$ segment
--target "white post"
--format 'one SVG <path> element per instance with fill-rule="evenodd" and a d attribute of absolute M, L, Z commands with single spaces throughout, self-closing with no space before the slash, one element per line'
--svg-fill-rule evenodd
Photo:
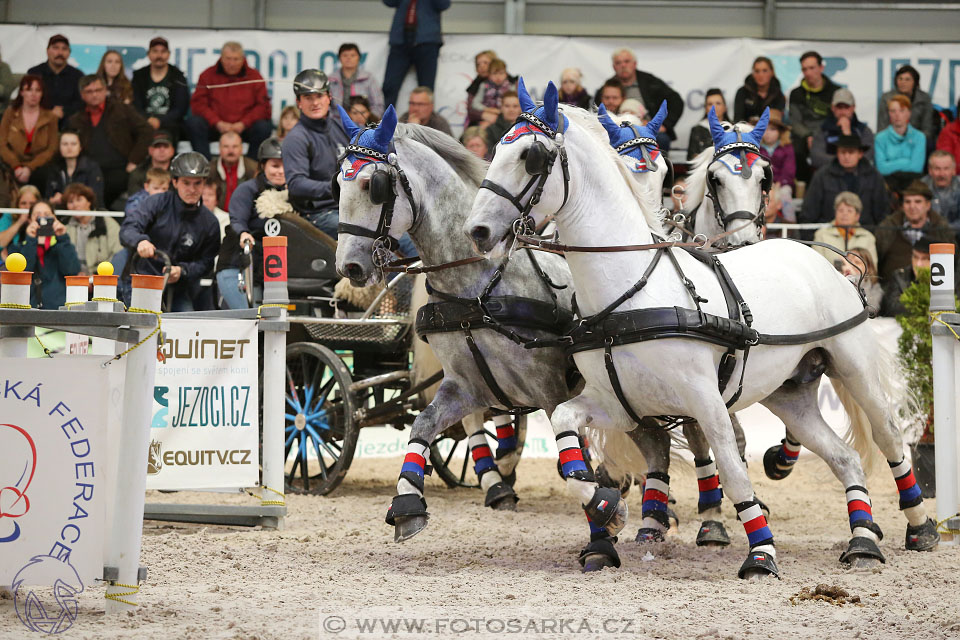
<path fill-rule="evenodd" d="M 111 522 L 107 532 L 109 541 L 105 549 L 105 566 L 118 568 L 116 583 L 108 585 L 106 595 L 106 614 L 114 614 L 135 608 L 138 597 L 139 573 L 150 427 L 157 349 L 155 336 L 127 354 L 123 407 L 123 422 L 118 450 L 116 476 L 116 495 Z M 164 278 L 159 276 L 133 275 L 132 280 L 132 307 L 160 312 Z M 141 339 L 150 332 L 141 330 Z"/>
<path fill-rule="evenodd" d="M 108 262 L 103 262 L 98 267 L 98 275 L 93 276 L 94 289 L 93 296 L 96 301 L 98 311 L 105 312 L 110 312 L 114 311 L 117 294 L 117 286 L 118 276 L 113 275 L 113 266 Z M 112 340 L 94 337 L 92 343 L 92 353 L 100 355 L 116 355 L 119 344 Z"/>
<path fill-rule="evenodd" d="M 6 261 L 7 271 L 0 272 L 0 304 L 5 305 L 25 306 L 30 307 L 30 289 L 33 273 L 25 271 L 26 259 L 20 254 L 16 253 L 9 255 Z M 27 358 L 29 336 L 0 339 L 0 357 L 21 358 Z"/>
<path fill-rule="evenodd" d="M 263 360 L 264 373 L 263 392 L 263 426 L 261 505 L 285 505 L 284 488 L 284 423 L 285 401 L 284 388 L 285 370 L 286 330 L 265 330 Z M 264 305 L 284 305 L 278 318 L 270 321 L 286 322 L 286 305 L 289 301 L 287 287 L 287 238 L 283 236 L 263 237 L 264 271 Z M 283 528 L 283 518 L 277 518 L 276 529 Z"/>
<path fill-rule="evenodd" d="M 65 308 L 69 309 L 74 305 L 82 305 L 88 301 L 89 277 L 85 275 L 65 276 L 66 286 Z M 66 332 L 64 349 L 65 353 L 73 355 L 85 355 L 89 353 L 90 336 Z"/>
<path fill-rule="evenodd" d="M 958 514 L 958 449 L 956 415 L 956 398 L 954 348 L 956 339 L 947 327 L 935 322 L 932 326 L 932 360 L 934 407 L 934 423 L 937 521 L 942 522 Z M 955 245 L 944 243 L 930 245 L 931 261 L 931 291 L 930 308 L 931 314 L 938 311 L 955 312 L 954 294 L 954 263 Z M 956 545 L 959 541 L 953 534 L 941 533 L 941 545 Z"/>

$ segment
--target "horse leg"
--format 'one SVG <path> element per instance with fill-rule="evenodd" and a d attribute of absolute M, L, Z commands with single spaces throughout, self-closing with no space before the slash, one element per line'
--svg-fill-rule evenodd
<path fill-rule="evenodd" d="M 629 433 L 647 462 L 648 470 L 643 488 L 642 505 L 642 522 L 636 537 L 637 543 L 662 542 L 670 526 L 670 519 L 668 514 L 670 437 L 668 433 L 662 429 L 652 420 L 644 419 L 642 424 Z"/>
<path fill-rule="evenodd" d="M 841 561 L 859 568 L 870 568 L 886 561 L 877 544 L 882 538 L 882 531 L 873 521 L 871 504 L 860 459 L 856 451 L 839 437 L 823 419 L 818 402 L 819 380 L 798 384 L 789 381 L 761 403 L 776 415 L 798 439 L 800 443 L 825 461 L 845 488 L 849 520 L 852 536 L 847 549 L 840 557 Z"/>
<path fill-rule="evenodd" d="M 482 488 L 486 492 L 485 505 L 496 510 L 515 510 L 518 499 L 511 485 L 504 482 L 486 439 L 483 412 L 477 412 L 463 418 L 464 428 L 468 435 L 468 442 L 474 462 L 474 469 Z"/>
<path fill-rule="evenodd" d="M 702 430 L 696 422 L 683 425 L 684 434 L 694 457 L 699 492 L 698 509 L 702 522 L 696 540 L 697 546 L 726 546 L 731 543 L 722 521 L 721 506 L 723 494 L 715 463 L 710 456 L 710 448 Z M 738 438 L 738 451 L 740 451 Z"/>
<path fill-rule="evenodd" d="M 602 391 L 587 387 L 580 395 L 558 406 L 551 415 L 551 423 L 556 438 L 562 474 L 569 490 L 577 497 L 584 509 L 591 530 L 591 542 L 581 552 L 579 560 L 584 571 L 595 571 L 609 566 L 620 567 L 620 559 L 613 545 L 617 542 L 616 534 L 626 525 L 627 506 L 618 489 L 598 486 L 593 473 L 584 461 L 578 434 L 581 427 L 588 425 L 599 428 L 610 428 L 631 422 L 616 400 L 605 396 Z"/>
<path fill-rule="evenodd" d="M 396 542 L 402 542 L 414 536 L 427 526 L 426 502 L 423 496 L 426 461 L 430 445 L 439 433 L 468 414 L 481 408 L 475 401 L 466 397 L 459 385 L 450 378 L 445 378 L 432 401 L 416 418 L 412 427 L 406 454 L 397 485 L 397 492 L 387 513 L 386 523 L 395 527 L 394 537 Z"/>
<path fill-rule="evenodd" d="M 495 415 L 493 419 L 496 430 L 498 444 L 495 458 L 498 469 L 503 479 L 508 485 L 513 486 L 516 478 L 515 470 L 520 458 L 521 452 L 518 446 L 518 440 L 516 430 L 519 425 L 514 423 L 515 416 L 508 414 Z M 517 417 L 517 422 L 521 419 Z"/>
<path fill-rule="evenodd" d="M 764 471 L 767 477 L 773 480 L 780 480 L 785 478 L 791 473 L 800 453 L 801 445 L 791 433 L 788 428 L 780 444 L 769 448 L 765 453 L 763 459 Z"/>

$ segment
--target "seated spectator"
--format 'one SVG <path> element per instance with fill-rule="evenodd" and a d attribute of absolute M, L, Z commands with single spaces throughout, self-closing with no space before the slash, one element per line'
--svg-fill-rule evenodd
<path fill-rule="evenodd" d="M 619 80 L 623 87 L 623 99 L 634 98 L 642 101 L 648 113 L 656 113 L 662 102 L 666 99 L 668 106 L 668 114 L 661 129 L 668 134 L 671 140 L 676 140 L 675 127 L 683 112 L 684 102 L 680 95 L 661 79 L 649 73 L 638 70 L 635 55 L 628 49 L 623 48 L 614 52 L 612 58 L 615 74 L 611 79 Z M 594 100 L 596 104 L 602 102 L 602 90 L 608 85 L 604 83 Z"/>
<path fill-rule="evenodd" d="M 916 281 L 918 270 L 922 268 L 930 269 L 930 240 L 926 238 L 920 238 L 910 248 L 909 263 L 893 271 L 883 282 L 883 295 L 880 315 L 887 317 L 892 317 L 905 314 L 906 310 L 900 300 L 902 295 L 910 285 Z"/>
<path fill-rule="evenodd" d="M 608 112 L 614 114 L 618 114 L 621 106 L 625 99 L 625 93 L 623 85 L 618 79 L 614 78 L 606 80 L 598 92 L 598 102 L 603 104 Z"/>
<path fill-rule="evenodd" d="M 74 182 L 84 184 L 92 189 L 96 195 L 98 202 L 103 202 L 104 190 L 102 173 L 98 163 L 86 155 L 80 155 L 83 150 L 78 132 L 67 130 L 60 133 L 59 148 L 59 153 L 52 163 L 45 168 L 46 182 L 44 194 L 51 204 L 58 206 L 63 206 L 62 193 L 67 185 Z"/>
<path fill-rule="evenodd" d="M 31 181 L 42 184 L 42 176 L 38 175 L 38 170 L 52 160 L 58 149 L 59 137 L 58 120 L 51 110 L 42 108 L 44 86 L 39 76 L 25 75 L 20 82 L 18 96 L 4 113 L 0 122 L 0 158 L 12 169 L 14 177 L 19 186 Z"/>
<path fill-rule="evenodd" d="M 795 153 L 792 145 L 789 126 L 783 123 L 781 111 L 771 108 L 768 125 L 761 140 L 760 148 L 763 155 L 770 161 L 775 185 L 790 188 L 788 197 L 792 197 L 793 190 L 796 174 Z"/>
<path fill-rule="evenodd" d="M 495 147 L 506 133 L 511 129 L 522 111 L 517 92 L 511 91 L 504 93 L 502 101 L 501 112 L 496 122 L 486 129 L 486 137 L 491 153 L 495 151 Z"/>
<path fill-rule="evenodd" d="M 229 224 L 229 214 L 219 207 L 219 201 L 222 194 L 222 189 L 223 185 L 208 176 L 204 181 L 202 199 L 204 206 L 213 212 L 220 225 L 222 243 L 226 233 L 226 228 Z"/>
<path fill-rule="evenodd" d="M 727 112 L 725 100 L 722 91 L 717 88 L 711 88 L 705 93 L 704 116 L 691 130 L 687 150 L 687 161 L 691 160 L 701 153 L 705 148 L 713 148 L 714 144 L 709 125 L 708 118 L 709 111 L 713 108 L 719 121 L 723 124 L 727 119 Z"/>
<path fill-rule="evenodd" d="M 844 191 L 851 191 L 857 194 L 862 202 L 861 223 L 869 227 L 875 226 L 888 215 L 891 207 L 888 192 L 882 176 L 864 156 L 863 143 L 857 135 L 839 137 L 835 144 L 837 149 L 836 157 L 816 172 L 806 190 L 801 211 L 798 216 L 798 223 L 830 222 L 834 216 L 834 203 L 838 194 Z"/>
<path fill-rule="evenodd" d="M 26 271 L 34 272 L 34 280 L 31 286 L 31 306 L 43 309 L 57 309 L 65 303 L 66 293 L 65 276 L 76 275 L 80 272 L 82 267 L 65 226 L 55 217 L 52 205 L 41 199 L 31 207 L 28 216 L 29 221 L 22 227 L 8 247 L 9 252 L 21 253 L 26 259 Z"/>
<path fill-rule="evenodd" d="M 71 127 L 77 131 L 84 149 L 98 164 L 103 174 L 103 202 L 106 207 L 122 206 L 114 202 L 126 189 L 130 173 L 145 159 L 154 131 L 143 117 L 131 106 L 106 98 L 106 89 L 103 82 L 98 76 L 89 75 L 80 80 L 81 95 L 86 105 L 85 110 L 72 116 L 70 120 Z"/>
<path fill-rule="evenodd" d="M 151 167 L 144 173 L 144 179 L 141 183 L 140 188 L 133 193 L 128 199 L 125 206 L 125 215 L 131 215 L 136 213 L 140 204 L 147 198 L 158 193 L 165 193 L 170 189 L 171 173 L 167 169 Z"/>
<path fill-rule="evenodd" d="M 735 121 L 740 122 L 748 122 L 754 117 L 759 118 L 766 108 L 776 109 L 783 113 L 786 106 L 786 100 L 774 71 L 773 63 L 769 58 L 761 56 L 754 60 L 751 74 L 747 76 L 743 86 L 738 89 L 735 98 Z"/>
<path fill-rule="evenodd" d="M 176 156 L 171 164 L 174 190 L 153 195 L 144 200 L 136 213 L 125 218 L 121 227 L 120 238 L 126 250 L 136 253 L 141 259 L 138 269 L 141 273 L 161 273 L 162 264 L 153 259 L 158 249 L 168 253 L 172 263 L 167 284 L 173 289 L 171 311 L 189 311 L 213 307 L 208 292 L 201 287 L 200 280 L 211 272 L 220 246 L 220 230 L 216 218 L 202 203 L 203 180 L 209 173 L 209 162 L 200 154 L 193 151 Z"/>
<path fill-rule="evenodd" d="M 932 210 L 948 221 L 956 233 L 960 233 L 960 179 L 956 175 L 955 161 L 952 155 L 942 150 L 936 150 L 930 156 L 928 163 L 928 174 L 921 179 L 931 190 L 933 195 Z"/>
<path fill-rule="evenodd" d="M 443 132 L 452 136 L 449 124 L 445 119 L 434 111 L 434 95 L 431 89 L 423 85 L 412 90 L 408 103 L 408 111 L 398 118 L 400 122 L 423 125 Z"/>
<path fill-rule="evenodd" d="M 860 226 L 860 219 L 862 211 L 862 201 L 854 192 L 845 191 L 838 194 L 834 201 L 835 216 L 833 222 L 833 226 L 825 227 L 817 230 L 814 236 L 814 241 L 823 243 L 834 247 L 842 251 L 849 251 L 854 248 L 861 248 L 869 254 L 875 265 L 878 261 L 875 235 Z M 814 249 L 837 267 L 842 266 L 843 257 L 824 247 L 813 246 Z"/>
<path fill-rule="evenodd" d="M 220 203 L 221 208 L 228 210 L 231 197 L 236 188 L 242 183 L 252 179 L 257 173 L 257 162 L 248 157 L 244 157 L 242 151 L 242 138 L 234 132 L 226 132 L 220 138 L 220 153 L 211 160 L 213 170 L 210 177 L 223 184 L 223 197 Z"/>
<path fill-rule="evenodd" d="M 101 78 L 107 90 L 107 97 L 125 104 L 131 104 L 133 100 L 133 91 L 131 83 L 126 75 L 122 56 L 118 51 L 110 49 L 106 52 L 100 62 L 96 75 Z"/>
<path fill-rule="evenodd" d="M 74 215 L 67 222 L 67 230 L 81 263 L 81 274 L 92 275 L 97 274 L 97 267 L 101 262 L 108 261 L 122 248 L 119 239 L 120 224 L 113 218 L 101 216 L 86 216 Z M 64 195 L 69 211 L 93 211 L 96 207 L 95 195 L 89 187 L 75 183 L 67 186 Z"/>
<path fill-rule="evenodd" d="M 9 65 L 0 59 L 0 111 L 6 110 L 10 102 L 10 98 L 12 94 L 16 89 L 19 81 L 17 76 L 21 74 L 13 74 Z"/>
<path fill-rule="evenodd" d="M 920 241 L 950 243 L 955 242 L 955 235 L 945 220 L 936 213 L 931 211 L 932 191 L 921 181 L 917 180 L 904 190 L 902 208 L 882 220 L 875 233 L 878 253 L 881 280 L 886 283 L 898 269 L 910 266 L 912 248 Z"/>
<path fill-rule="evenodd" d="M 175 153 L 175 149 L 171 138 L 167 132 L 162 130 L 158 130 L 153 133 L 153 137 L 148 152 L 148 158 L 135 169 L 130 175 L 126 193 L 131 195 L 140 190 L 147 179 L 146 175 L 149 169 L 153 168 L 169 172 L 170 164 Z"/>
<path fill-rule="evenodd" d="M 818 52 L 810 50 L 801 54 L 800 61 L 803 78 L 799 86 L 792 90 L 789 97 L 789 106 L 788 119 L 791 124 L 796 154 L 797 174 L 798 180 L 807 181 L 811 179 L 812 171 L 809 154 L 812 148 L 815 134 L 830 113 L 833 95 L 839 86 L 823 73 L 825 68 L 822 57 Z"/>
<path fill-rule="evenodd" d="M 957 107 L 958 117 L 943 128 L 937 138 L 936 149 L 944 151 L 951 154 L 954 158 L 957 172 L 960 173 L 960 101 L 958 101 Z"/>
<path fill-rule="evenodd" d="M 297 125 L 301 114 L 295 105 L 287 105 L 281 112 L 279 123 L 276 134 L 277 138 L 282 141 L 293 127 Z"/>
<path fill-rule="evenodd" d="M 201 73 L 190 103 L 191 115 L 185 120 L 185 127 L 193 149 L 210 159 L 210 142 L 225 133 L 232 132 L 239 134 L 248 145 L 248 157 L 254 158 L 259 145 L 272 134 L 271 107 L 265 83 L 259 71 L 248 66 L 242 45 L 232 41 L 223 45 L 219 61 Z M 225 88 L 217 85 L 232 85 Z"/>
<path fill-rule="evenodd" d="M 79 81 L 84 76 L 80 70 L 68 64 L 71 51 L 69 41 L 63 34 L 57 34 L 49 38 L 46 51 L 48 60 L 31 68 L 26 73 L 42 78 L 47 105 L 59 120 L 61 130 L 70 117 L 84 108 L 79 87 Z"/>
<path fill-rule="evenodd" d="M 834 92 L 832 100 L 831 113 L 823 122 L 818 130 L 813 133 L 813 144 L 810 156 L 814 169 L 818 169 L 828 164 L 836 156 L 837 150 L 836 143 L 840 136 L 857 136 L 860 140 L 867 160 L 872 161 L 874 154 L 874 134 L 866 124 L 858 120 L 855 110 L 855 100 L 851 91 L 842 87 Z"/>
<path fill-rule="evenodd" d="M 359 68 L 361 57 L 360 51 L 357 45 L 352 43 L 346 43 L 341 45 L 338 51 L 340 66 L 328 75 L 331 97 L 336 103 L 346 105 L 349 97 L 360 96 L 367 98 L 370 109 L 376 113 L 382 114 L 385 108 L 383 94 L 379 85 L 369 72 Z"/>
<path fill-rule="evenodd" d="M 14 237 L 29 220 L 28 214 L 24 213 L 13 214 L 5 213 L 0 216 L 0 263 L 7 258 L 7 247 Z M 14 208 L 29 210 L 33 205 L 41 199 L 41 193 L 35 186 L 27 184 L 20 187 L 14 204 Z"/>
<path fill-rule="evenodd" d="M 906 96 L 897 94 L 890 98 L 888 108 L 890 125 L 878 133 L 875 140 L 875 163 L 878 171 L 885 176 L 887 183 L 892 190 L 899 192 L 922 175 L 926 149 L 926 140 L 923 134 L 910 124 L 910 100 Z"/>
<path fill-rule="evenodd" d="M 878 132 L 886 128 L 891 122 L 888 111 L 890 99 L 897 95 L 905 96 L 909 100 L 910 108 L 909 122 L 911 126 L 922 133 L 931 147 L 935 142 L 934 112 L 930 95 L 919 88 L 920 80 L 919 72 L 912 65 L 904 65 L 897 70 L 894 80 L 895 87 L 882 95 L 878 104 L 878 111 L 877 128 Z"/>
<path fill-rule="evenodd" d="M 466 127 L 477 125 L 481 121 L 482 110 L 474 111 L 471 109 L 474 99 L 478 93 L 483 82 L 487 80 L 490 61 L 499 58 L 493 50 L 487 50 L 479 53 L 475 56 L 475 64 L 476 76 L 467 89 L 467 97 L 466 102 L 468 115 L 467 116 Z"/>
<path fill-rule="evenodd" d="M 143 115 L 154 130 L 162 129 L 168 132 L 175 144 L 180 139 L 183 122 L 189 107 L 190 99 L 186 78 L 180 69 L 168 63 L 170 55 L 167 39 L 157 36 L 150 41 L 148 52 L 149 65 L 134 71 L 132 81 L 133 103 L 138 112 Z"/>
<path fill-rule="evenodd" d="M 352 121 L 359 126 L 371 126 L 379 122 L 379 117 L 370 110 L 369 104 L 365 97 L 361 96 L 355 96 L 350 98 L 348 106 L 346 107 Z"/>
<path fill-rule="evenodd" d="M 500 114 L 502 97 L 507 91 L 516 91 L 516 84 L 510 81 L 508 77 L 505 62 L 499 59 L 494 59 L 489 66 L 487 79 L 482 82 L 479 89 L 470 106 L 471 111 L 481 111 L 479 126 L 485 128 L 494 123 Z"/>
<path fill-rule="evenodd" d="M 484 130 L 477 126 L 467 127 L 460 140 L 466 148 L 479 158 L 485 160 L 490 160 L 489 144 L 486 136 Z"/>
<path fill-rule="evenodd" d="M 779 224 L 797 222 L 785 216 L 781 191 L 777 189 L 773 189 L 764 195 L 766 200 L 764 209 L 763 234 L 764 239 L 772 238 L 791 237 L 783 234 L 783 230 L 779 229 L 768 229 L 767 225 L 772 224 Z"/>
<path fill-rule="evenodd" d="M 582 87 L 582 72 L 576 68 L 566 68 L 561 72 L 559 102 L 584 109 L 589 109 L 591 102 L 590 96 L 586 90 Z"/>
<path fill-rule="evenodd" d="M 623 116 L 627 120 L 638 125 L 645 125 L 650 121 L 651 117 L 642 102 L 632 98 L 628 98 L 621 103 L 619 115 Z M 671 140 L 665 131 L 659 131 L 656 135 L 657 144 L 660 149 L 665 152 L 670 150 Z"/>
<path fill-rule="evenodd" d="M 855 247 L 850 249 L 841 266 L 841 273 L 854 284 L 861 287 L 868 305 L 880 312 L 882 307 L 883 291 L 879 281 L 876 264 L 868 251 L 864 248 Z"/>

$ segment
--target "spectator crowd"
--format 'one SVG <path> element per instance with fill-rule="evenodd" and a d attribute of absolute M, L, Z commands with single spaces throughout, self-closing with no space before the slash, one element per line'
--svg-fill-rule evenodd
<path fill-rule="evenodd" d="M 170 64 L 170 43 L 160 35 L 148 42 L 147 65 L 129 74 L 119 51 L 108 50 L 92 75 L 70 66 L 70 39 L 59 33 L 48 40 L 45 60 L 17 78 L 0 62 L 0 100 L 6 105 L 0 124 L 0 207 L 21 208 L 28 213 L 0 215 L 0 256 L 22 252 L 35 276 L 33 304 L 56 309 L 65 299 L 64 275 L 91 274 L 99 262 L 109 260 L 126 279 L 133 268 L 158 271 L 161 252 L 171 258 L 170 278 L 175 310 L 246 306 L 234 285 L 247 257 L 239 247 L 248 243 L 257 248 L 263 235 L 264 192 L 282 191 L 293 210 L 336 239 L 339 207 L 331 188 L 341 151 L 350 142 L 337 114 L 339 104 L 360 127 L 376 123 L 387 105 L 395 104 L 404 77 L 413 66 L 418 80 L 398 120 L 428 126 L 452 136 L 450 123 L 435 108 L 433 88 L 442 42 L 440 16 L 451 0 L 382 0 L 394 10 L 385 76 L 381 82 L 362 66 L 362 50 L 351 42 L 339 46 L 337 68 L 328 75 L 312 68 L 299 72 L 292 85 L 296 105 L 285 106 L 275 127 L 267 85 L 259 71 L 249 65 L 241 42 L 225 42 L 216 63 L 202 72 L 191 96 L 184 72 Z M 723 88 L 704 88 L 704 116 L 690 132 L 685 151 L 688 161 L 713 151 L 707 116 L 712 109 L 726 127 L 735 122 L 755 123 L 768 107 L 772 115 L 759 147 L 771 164 L 774 182 L 766 220 L 822 224 L 810 237 L 849 253 L 846 257 L 818 248 L 844 274 L 867 272 L 864 286 L 869 302 L 890 316 L 899 312 L 899 295 L 928 261 L 931 242 L 955 242 L 960 228 L 960 121 L 953 110 L 936 110 L 916 68 L 906 64 L 895 71 L 894 87 L 880 98 L 876 133 L 858 115 L 856 95 L 825 76 L 823 58 L 814 50 L 799 55 L 803 80 L 794 88 L 781 86 L 771 58 L 757 57 L 728 109 Z M 561 103 L 589 110 L 603 104 L 607 110 L 646 124 L 664 100 L 669 110 L 656 138 L 663 152 L 678 145 L 676 128 L 685 103 L 668 82 L 641 68 L 630 49 L 617 49 L 611 56 L 612 75 L 588 90 L 581 70 L 567 67 L 557 77 Z M 488 161 L 520 113 L 516 71 L 490 49 L 475 55 L 475 79 L 466 88 L 463 146 Z M 98 208 L 124 212 L 122 219 L 94 215 Z M 86 212 L 58 221 L 56 209 Z M 200 282 L 215 276 L 221 295 Z"/>

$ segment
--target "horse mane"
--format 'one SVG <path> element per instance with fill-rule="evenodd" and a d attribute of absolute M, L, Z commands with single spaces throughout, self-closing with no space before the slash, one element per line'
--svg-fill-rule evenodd
<path fill-rule="evenodd" d="M 450 135 L 422 125 L 405 123 L 399 123 L 394 134 L 394 141 L 411 140 L 424 145 L 441 157 L 455 172 L 471 186 L 478 189 L 487 172 L 488 166 L 487 162 L 477 157 Z"/>
<path fill-rule="evenodd" d="M 597 114 L 575 107 L 564 105 L 562 109 L 562 114 L 567 116 L 579 126 L 595 137 L 607 156 L 614 164 L 639 205 L 651 232 L 660 235 L 664 235 L 662 207 L 652 208 L 653 203 L 662 203 L 662 194 L 656 193 L 646 183 L 642 184 L 636 180 L 609 142 L 609 137 L 597 118 Z"/>

